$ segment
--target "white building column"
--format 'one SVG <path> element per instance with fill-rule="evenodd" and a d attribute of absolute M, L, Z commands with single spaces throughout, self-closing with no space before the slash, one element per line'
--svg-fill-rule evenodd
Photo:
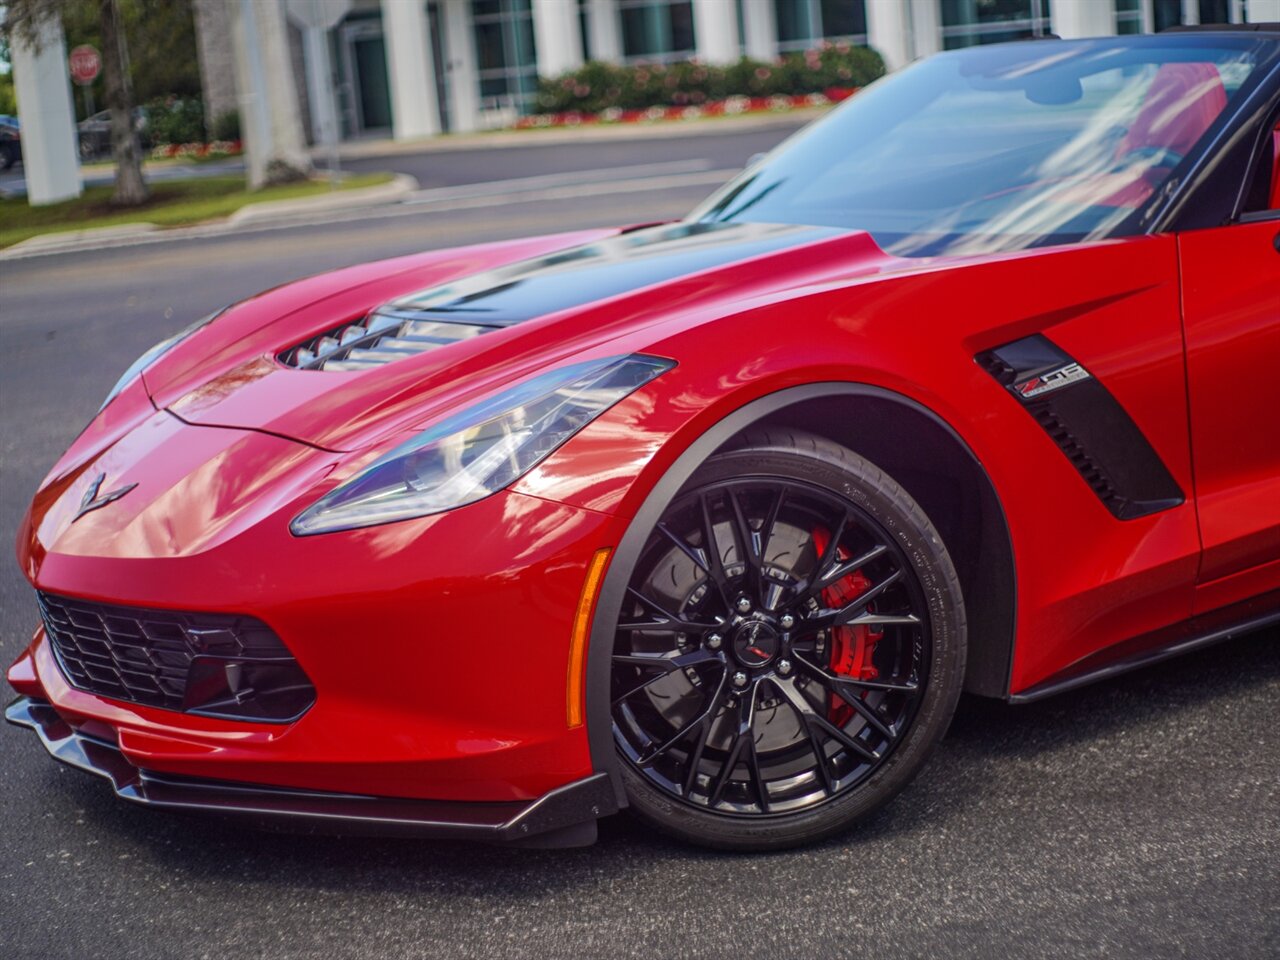
<path fill-rule="evenodd" d="M 434 135 L 441 131 L 429 28 L 425 0 L 381 0 L 383 28 L 387 53 L 394 140 L 410 140 Z"/>
<path fill-rule="evenodd" d="M 866 14 L 868 30 L 868 45 L 881 54 L 889 71 L 897 70 L 905 66 L 915 58 L 910 25 L 910 8 L 905 0 L 866 0 Z"/>
<path fill-rule="evenodd" d="M 619 63 L 623 58 L 623 47 L 620 14 L 615 0 L 588 0 L 588 28 L 590 40 L 590 55 L 593 60 L 614 63 Z"/>
<path fill-rule="evenodd" d="M 19 31 L 13 31 L 10 50 L 17 102 L 22 125 L 21 144 L 29 205 L 35 206 L 50 204 L 75 198 L 82 194 L 83 188 L 79 165 L 75 125 L 64 35 L 60 19 L 51 16 L 40 25 L 38 38 L 39 50 L 23 41 Z"/>
<path fill-rule="evenodd" d="M 778 55 L 778 46 L 775 0 L 742 0 L 743 24 L 744 35 L 743 40 L 746 56 L 752 59 L 769 62 L 773 61 Z"/>
<path fill-rule="evenodd" d="M 693 0 L 692 4 L 697 58 L 705 62 L 715 64 L 734 63 L 740 59 L 741 51 L 736 6 L 731 0 Z"/>
<path fill-rule="evenodd" d="M 1274 22 L 1280 22 L 1280 0 L 1249 0 L 1245 11 L 1249 22 L 1255 23 Z"/>
<path fill-rule="evenodd" d="M 943 50 L 941 12 L 938 0 L 910 0 L 911 4 L 909 23 L 911 47 L 914 59 L 921 59 Z"/>
<path fill-rule="evenodd" d="M 539 75 L 546 77 L 556 76 L 581 67 L 584 61 L 582 38 L 577 0 L 532 0 L 532 14 L 538 71 Z"/>
<path fill-rule="evenodd" d="M 304 68 L 306 77 L 313 143 L 318 147 L 335 148 L 340 137 L 328 32 L 339 23 L 351 7 L 351 0 L 287 0 L 286 7 L 289 18 L 300 30 L 303 36 Z"/>
<path fill-rule="evenodd" d="M 1057 0 L 1051 6 L 1051 23 L 1053 32 L 1064 39 L 1072 39 L 1101 36 L 1110 36 L 1116 34 L 1115 7 L 1113 0 Z"/>
<path fill-rule="evenodd" d="M 451 132 L 467 132 L 479 129 L 480 109 L 479 81 L 470 11 L 470 0 L 442 0 L 440 8 L 448 92 Z"/>

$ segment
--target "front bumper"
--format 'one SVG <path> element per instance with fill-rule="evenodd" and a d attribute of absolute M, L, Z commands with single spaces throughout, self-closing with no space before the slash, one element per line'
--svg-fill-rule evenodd
<path fill-rule="evenodd" d="M 72 728 L 48 702 L 23 695 L 4 711 L 7 722 L 34 730 L 51 756 L 65 764 L 108 779 L 120 799 L 152 808 L 217 814 L 247 820 L 259 825 L 337 834 L 384 835 L 515 843 L 541 847 L 580 846 L 595 841 L 597 818 L 617 811 L 615 792 L 606 774 L 595 774 L 551 791 L 532 801 L 490 802 L 461 802 L 417 800 L 270 787 L 157 773 L 132 765 L 113 742 Z"/>

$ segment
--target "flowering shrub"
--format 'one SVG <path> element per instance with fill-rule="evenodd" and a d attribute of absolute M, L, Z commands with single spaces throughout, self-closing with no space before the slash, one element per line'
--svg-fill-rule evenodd
<path fill-rule="evenodd" d="M 791 97 L 861 88 L 885 73 L 883 60 L 876 51 L 839 42 L 785 55 L 772 64 L 745 58 L 729 66 L 715 66 L 692 60 L 667 64 L 649 63 L 622 65 L 593 62 L 558 77 L 541 79 L 535 103 L 535 114 L 602 114 L 611 110 L 643 110 L 662 107 L 696 107 L 737 97 Z"/>
<path fill-rule="evenodd" d="M 240 140 L 230 141 L 215 140 L 210 142 L 194 142 L 178 144 L 163 144 L 155 146 L 151 153 L 152 159 L 179 158 L 215 158 L 238 155 L 243 151 Z"/>

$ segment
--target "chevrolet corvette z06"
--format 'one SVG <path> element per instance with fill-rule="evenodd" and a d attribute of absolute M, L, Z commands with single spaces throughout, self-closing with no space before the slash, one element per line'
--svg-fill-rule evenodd
<path fill-rule="evenodd" d="M 1280 25 L 1111 39 L 1025 42 L 942 53 L 875 84 L 750 167 L 683 220 L 423 253 L 301 280 L 234 305 L 158 345 L 132 366 L 39 489 L 18 534 L 18 559 L 36 594 L 41 625 L 7 677 L 19 695 L 6 717 L 33 729 L 56 758 L 101 775 L 129 802 L 322 827 L 549 845 L 589 843 L 599 818 L 625 807 L 675 837 L 724 848 L 769 850 L 842 832 L 907 786 L 945 730 L 961 691 L 1025 702 L 1280 618 Z"/>

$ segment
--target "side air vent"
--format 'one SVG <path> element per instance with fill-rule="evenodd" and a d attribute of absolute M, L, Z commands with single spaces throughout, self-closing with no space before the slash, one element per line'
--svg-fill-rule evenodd
<path fill-rule="evenodd" d="M 287 366 L 304 370 L 356 371 L 374 367 L 479 335 L 498 327 L 427 318 L 420 315 L 388 310 L 382 310 L 320 334 L 290 348 L 278 355 L 278 361 Z"/>
<path fill-rule="evenodd" d="M 1109 511 L 1120 520 L 1131 520 L 1182 504 L 1186 497 L 1148 441 L 1121 405 L 1089 371 L 1045 337 L 1035 335 L 977 355 L 974 360 L 1003 386 L 1037 421 Z"/>

